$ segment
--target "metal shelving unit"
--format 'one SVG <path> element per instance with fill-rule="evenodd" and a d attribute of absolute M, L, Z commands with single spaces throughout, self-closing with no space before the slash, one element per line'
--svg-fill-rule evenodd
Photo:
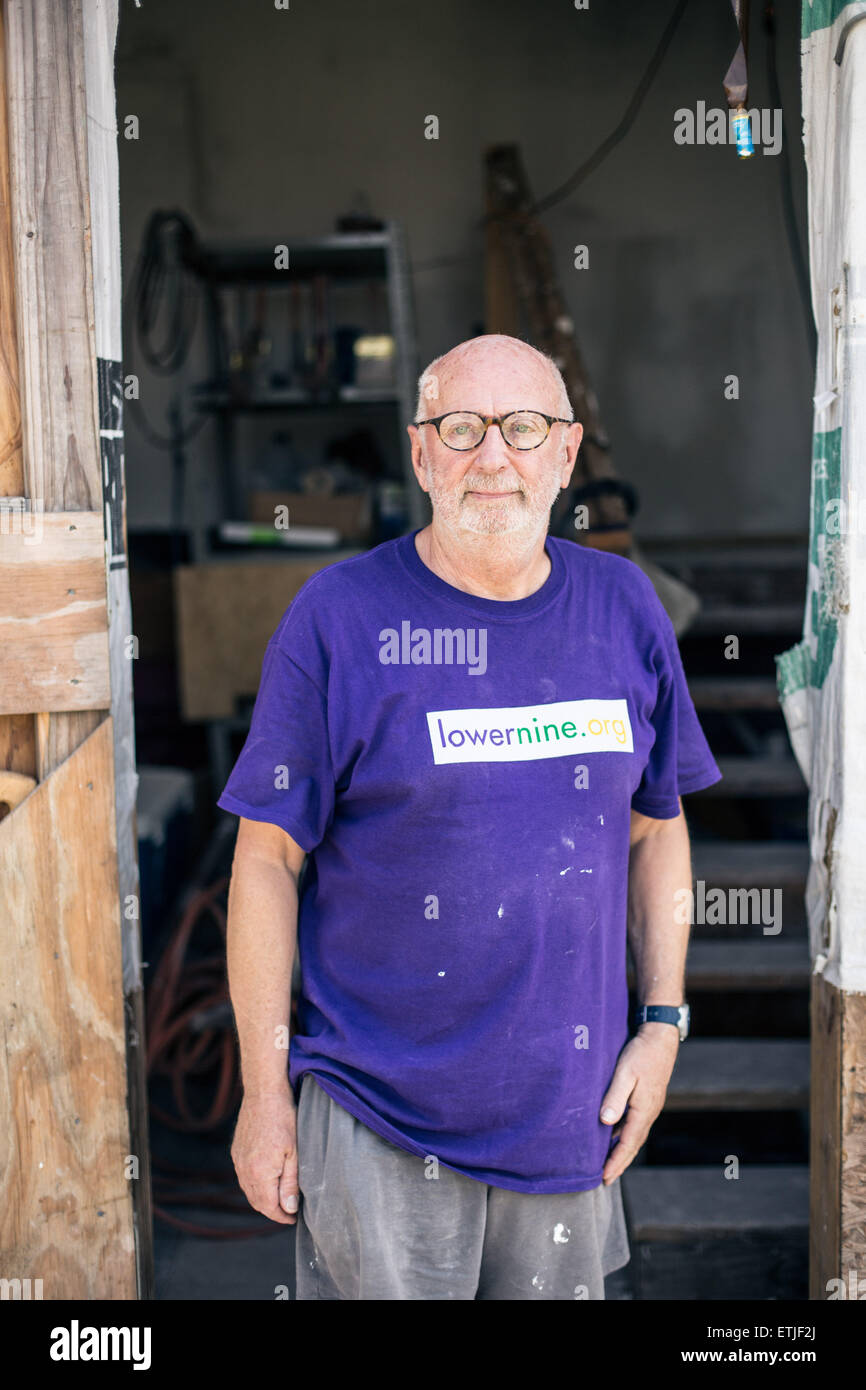
<path fill-rule="evenodd" d="M 288 243 L 288 268 L 277 267 L 274 245 L 242 243 L 199 243 L 187 253 L 187 266 L 201 278 L 206 308 L 211 378 L 194 392 L 194 408 L 215 414 L 223 517 L 235 522 L 244 516 L 238 470 L 237 421 L 242 415 L 306 413 L 330 414 L 344 422 L 357 413 L 392 411 L 405 483 L 409 525 L 424 525 L 429 516 L 426 497 L 417 484 L 408 455 L 405 426 L 414 416 L 416 383 L 419 370 L 409 269 L 402 229 L 395 223 L 387 223 L 382 231 L 342 233 Z M 233 389 L 232 364 L 228 359 L 222 297 L 225 290 L 255 285 L 261 292 L 312 283 L 323 276 L 333 286 L 376 281 L 384 285 L 389 319 L 388 331 L 394 342 L 394 383 L 384 388 L 333 382 L 311 390 L 295 384 L 243 394 Z M 208 558 L 196 536 L 193 557 L 198 561 Z"/>

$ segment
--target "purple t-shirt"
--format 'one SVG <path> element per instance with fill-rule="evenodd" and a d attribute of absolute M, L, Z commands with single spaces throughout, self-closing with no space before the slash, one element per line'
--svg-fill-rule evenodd
<path fill-rule="evenodd" d="M 437 577 L 417 555 L 414 532 L 316 572 L 294 598 L 268 644 L 249 736 L 217 804 L 246 818 L 278 824 L 308 853 L 298 924 L 302 987 L 288 1070 L 295 1093 L 308 1070 L 341 1107 L 398 1147 L 492 1185 L 524 1192 L 563 1192 L 598 1187 L 612 1135 L 597 1116 L 627 1037 L 626 924 L 630 807 L 656 819 L 676 817 L 679 797 L 720 779 L 687 690 L 674 631 L 648 577 L 630 560 L 548 536 L 551 573 L 535 594 L 506 602 L 465 593 Z"/>

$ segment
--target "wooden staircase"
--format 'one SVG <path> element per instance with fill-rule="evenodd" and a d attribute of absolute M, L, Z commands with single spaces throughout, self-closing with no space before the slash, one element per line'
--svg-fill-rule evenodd
<path fill-rule="evenodd" d="M 797 639 L 802 621 L 806 557 L 806 541 L 792 545 L 704 546 L 646 552 L 702 595 L 703 610 L 680 644 L 694 703 L 724 780 L 684 800 L 692 838 L 695 892 L 722 889 L 727 919 L 694 922 L 687 964 L 687 994 L 692 1010 L 692 1035 L 680 1050 L 665 1106 L 643 1151 L 622 1178 L 632 1251 L 631 1264 L 608 1279 L 607 1297 L 646 1299 L 803 1299 L 807 1298 L 809 1037 L 808 1018 L 809 955 L 803 894 L 809 859 L 806 841 L 806 787 L 790 749 L 777 699 L 773 656 Z M 740 636 L 740 660 L 724 660 L 725 638 L 731 633 Z M 761 908 L 771 904 L 781 909 L 772 925 Z"/>

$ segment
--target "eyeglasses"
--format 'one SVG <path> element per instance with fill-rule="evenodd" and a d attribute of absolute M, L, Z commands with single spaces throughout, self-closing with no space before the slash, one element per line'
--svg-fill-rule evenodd
<path fill-rule="evenodd" d="M 549 416 L 537 411 L 518 410 L 501 417 L 488 417 L 472 412 L 453 412 L 427 420 L 415 421 L 417 425 L 431 424 L 435 426 L 440 439 L 447 447 L 459 451 L 473 449 L 482 442 L 490 425 L 495 424 L 499 426 L 504 441 L 511 447 L 521 450 L 535 449 L 546 440 L 553 423 L 573 424 L 572 420 Z"/>

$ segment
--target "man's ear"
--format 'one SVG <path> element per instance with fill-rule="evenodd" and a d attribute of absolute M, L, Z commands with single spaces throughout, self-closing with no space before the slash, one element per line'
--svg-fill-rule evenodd
<path fill-rule="evenodd" d="M 415 424 L 408 424 L 407 429 L 410 439 L 411 460 L 414 472 L 419 485 L 425 493 L 429 491 L 426 481 L 426 470 L 424 464 L 422 448 L 422 439 L 420 431 Z"/>
<path fill-rule="evenodd" d="M 561 488 L 564 489 L 569 486 L 583 434 L 583 425 L 575 421 L 569 427 L 566 434 L 565 454 L 561 476 Z"/>

